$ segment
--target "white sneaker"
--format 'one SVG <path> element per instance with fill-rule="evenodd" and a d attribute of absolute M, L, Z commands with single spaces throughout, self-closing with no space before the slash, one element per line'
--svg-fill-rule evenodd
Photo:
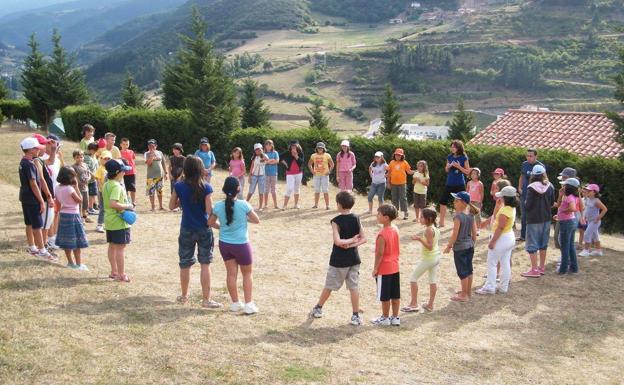
<path fill-rule="evenodd" d="M 323 313 L 322 308 L 315 306 L 311 311 L 309 314 L 310 317 L 315 318 L 321 318 L 323 317 Z"/>
<path fill-rule="evenodd" d="M 55 241 L 51 240 L 49 240 L 46 245 L 47 249 L 52 250 L 58 250 L 61 248 L 55 244 Z"/>
<path fill-rule="evenodd" d="M 32 255 L 36 255 L 38 252 L 39 251 L 36 246 L 30 246 L 26 248 L 26 250 L 27 252 Z"/>
<path fill-rule="evenodd" d="M 507 294 L 509 289 L 508 288 L 506 289 L 501 288 L 503 287 L 498 287 L 497 290 L 498 293 L 501 294 Z"/>
<path fill-rule="evenodd" d="M 586 257 L 590 256 L 593 252 L 591 252 L 591 254 L 589 249 L 584 249 L 577 255 L 581 257 Z"/>
<path fill-rule="evenodd" d="M 97 225 L 95 231 L 99 233 L 104 233 L 105 231 L 103 227 L 103 225 Z"/>
<path fill-rule="evenodd" d="M 476 294 L 485 295 L 492 295 L 496 293 L 496 292 L 495 288 L 494 290 L 487 288 L 484 286 L 475 291 Z"/>
<path fill-rule="evenodd" d="M 356 314 L 352 315 L 350 322 L 351 325 L 357 326 L 361 326 L 362 324 L 362 320 L 360 315 L 359 314 L 355 315 Z"/>
<path fill-rule="evenodd" d="M 242 310 L 244 306 L 242 302 L 238 301 L 240 302 L 235 302 L 230 305 L 229 310 L 231 312 L 238 312 Z"/>
<path fill-rule="evenodd" d="M 390 318 L 382 316 L 380 316 L 370 321 L 375 325 L 380 326 L 389 326 L 391 325 L 391 321 Z"/>
<path fill-rule="evenodd" d="M 254 302 L 249 302 L 244 305 L 244 313 L 248 315 L 254 314 L 258 312 L 258 309 Z"/>
<path fill-rule="evenodd" d="M 393 326 L 400 326 L 400 318 L 397 316 L 391 316 L 390 319 L 390 324 Z"/>
<path fill-rule="evenodd" d="M 89 271 L 89 270 L 88 266 L 84 264 L 80 264 L 79 266 L 78 264 L 76 269 L 80 271 Z"/>
<path fill-rule="evenodd" d="M 590 253 L 589 256 L 603 256 L 603 253 L 601 249 L 597 250 L 595 250 Z"/>

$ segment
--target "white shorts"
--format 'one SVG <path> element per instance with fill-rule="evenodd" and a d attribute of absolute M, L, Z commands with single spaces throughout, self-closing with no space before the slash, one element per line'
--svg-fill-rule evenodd
<path fill-rule="evenodd" d="M 42 217 L 43 229 L 48 230 L 51 228 L 54 222 L 55 215 L 54 211 L 54 207 L 49 207 L 48 203 L 46 203 L 46 208 L 47 208 L 42 215 Z"/>
<path fill-rule="evenodd" d="M 287 188 L 285 194 L 286 197 L 289 197 L 293 194 L 299 194 L 302 181 L 303 174 L 299 172 L 299 174 L 290 175 L 286 175 L 286 186 Z"/>
<path fill-rule="evenodd" d="M 317 193 L 328 193 L 329 187 L 329 176 L 314 176 L 313 179 L 314 192 Z"/>

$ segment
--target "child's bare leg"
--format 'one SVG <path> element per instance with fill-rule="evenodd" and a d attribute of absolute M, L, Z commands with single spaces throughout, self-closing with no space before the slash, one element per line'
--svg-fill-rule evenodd
<path fill-rule="evenodd" d="M 370 213 L 372 213 L 373 209 L 373 202 L 372 200 L 368 202 L 369 210 Z"/>
<path fill-rule="evenodd" d="M 277 199 L 277 194 L 274 192 L 271 193 L 273 202 L 274 208 L 278 208 Z"/>
<path fill-rule="evenodd" d="M 331 294 L 331 290 L 324 288 L 322 291 L 318 301 L 318 305 L 322 307 L 326 302 L 330 296 Z"/>
<path fill-rule="evenodd" d="M 243 277 L 243 286 L 245 304 L 246 303 L 252 302 L 252 287 L 253 283 L 252 270 L 252 264 L 247 265 L 240 265 L 240 269 Z"/>
<path fill-rule="evenodd" d="M 25 226 L 25 230 L 28 246 L 31 246 L 36 245 L 35 242 L 33 234 L 32 226 Z"/>
<path fill-rule="evenodd" d="M 329 193 L 324 193 L 324 199 L 326 207 L 329 207 Z"/>
<path fill-rule="evenodd" d="M 202 289 L 202 299 L 208 301 L 211 297 L 211 270 L 209 264 L 201 264 L 200 281 Z"/>
<path fill-rule="evenodd" d="M 295 206 L 298 206 L 299 196 L 299 194 L 294 194 L 294 202 Z"/>
<path fill-rule="evenodd" d="M 544 269 L 546 259 L 547 255 L 547 250 L 539 250 L 539 267 L 540 269 Z"/>
<path fill-rule="evenodd" d="M 64 249 L 64 252 L 67 259 L 69 265 L 74 265 L 74 261 L 72 257 L 72 250 L 70 249 Z"/>
<path fill-rule="evenodd" d="M 353 288 L 355 289 L 350 289 L 350 296 L 352 307 L 352 312 L 355 313 L 359 313 L 360 310 L 359 305 L 359 289 L 357 288 Z"/>
<path fill-rule="evenodd" d="M 289 196 L 284 196 L 284 199 L 282 208 L 285 209 L 287 208 L 287 205 L 289 201 Z"/>
<path fill-rule="evenodd" d="M 320 199 L 320 193 L 314 193 L 314 207 L 318 207 L 319 197 Z"/>
<path fill-rule="evenodd" d="M 391 301 L 389 300 L 387 301 L 383 301 L 381 302 L 382 306 L 382 316 L 387 318 L 388 317 L 389 317 Z"/>
<path fill-rule="evenodd" d="M 440 218 L 439 227 L 444 227 L 445 225 L 445 219 L 447 208 L 447 206 L 445 205 L 440 205 Z"/>
<path fill-rule="evenodd" d="M 412 282 L 410 283 L 411 297 L 411 301 L 409 305 L 409 306 L 413 308 L 417 308 L 418 306 L 418 299 L 417 301 L 418 295 L 418 286 L 417 282 Z"/>
<path fill-rule="evenodd" d="M 394 317 L 398 317 L 400 305 L 400 299 L 393 299 L 391 300 L 392 310 L 392 314 Z"/>
<path fill-rule="evenodd" d="M 260 193 L 259 196 L 259 208 L 262 209 L 263 207 L 264 198 L 264 194 Z"/>
<path fill-rule="evenodd" d="M 181 268 L 180 271 L 180 279 L 181 293 L 182 297 L 188 297 L 188 291 L 190 279 L 190 267 L 186 268 Z"/>
<path fill-rule="evenodd" d="M 471 274 L 470 276 L 466 278 L 467 282 L 466 293 L 468 297 L 471 297 L 472 293 L 472 287 L 473 279 L 473 275 Z"/>
<path fill-rule="evenodd" d="M 125 275 L 125 245 L 123 244 L 121 245 L 115 245 L 116 247 L 115 258 L 119 275 L 121 276 Z"/>
<path fill-rule="evenodd" d="M 81 257 L 81 249 L 74 249 L 73 251 L 75 263 L 78 265 L 80 265 L 82 264 Z"/>
<path fill-rule="evenodd" d="M 109 263 L 111 267 L 111 275 L 115 275 L 118 274 L 118 270 L 116 260 L 116 249 L 115 244 L 109 243 L 108 246 L 108 255 Z"/>
<path fill-rule="evenodd" d="M 246 202 L 247 201 L 249 202 L 251 199 L 253 195 L 250 193 L 248 193 L 246 198 Z"/>
<path fill-rule="evenodd" d="M 158 195 L 159 209 L 162 210 L 163 210 L 163 197 L 162 192 L 158 192 L 157 197 Z"/>
<path fill-rule="evenodd" d="M 136 193 L 135 191 L 131 191 L 130 194 L 131 199 L 133 204 L 136 203 Z"/>
<path fill-rule="evenodd" d="M 155 208 L 155 198 L 153 194 L 149 196 L 149 198 L 151 206 L 151 207 L 152 212 Z"/>
<path fill-rule="evenodd" d="M 430 294 L 429 301 L 427 305 L 429 309 L 433 309 L 434 305 L 433 306 L 434 302 L 437 291 L 437 284 L 433 283 L 434 284 L 430 284 Z"/>
<path fill-rule="evenodd" d="M 229 260 L 225 261 L 226 271 L 227 276 L 226 281 L 227 288 L 232 302 L 238 302 L 239 300 L 237 289 L 237 285 L 238 265 L 234 259 Z"/>
<path fill-rule="evenodd" d="M 43 233 L 46 230 L 38 229 L 35 230 L 31 228 L 33 238 L 35 245 L 39 250 L 43 249 L 45 246 L 45 242 L 43 237 Z"/>
<path fill-rule="evenodd" d="M 594 249 L 600 251 L 601 249 L 601 243 L 598 241 L 593 243 L 594 247 Z"/>

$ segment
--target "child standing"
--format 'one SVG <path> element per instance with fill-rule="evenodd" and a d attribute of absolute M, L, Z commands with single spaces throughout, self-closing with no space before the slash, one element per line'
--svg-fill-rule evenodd
<path fill-rule="evenodd" d="M 208 221 L 208 225 L 219 230 L 219 249 L 225 264 L 227 272 L 227 286 L 232 302 L 229 308 L 230 312 L 237 312 L 241 310 L 248 315 L 257 313 L 258 309 L 252 299 L 252 265 L 253 261 L 252 250 L 249 240 L 248 229 L 248 222 L 259 224 L 260 220 L 250 204 L 246 201 L 236 199 L 240 189 L 237 177 L 226 177 L 222 191 L 226 194 L 226 199 L 216 203 Z M 237 285 L 237 277 L 239 268 L 243 277 L 244 305 L 239 299 Z"/>
<path fill-rule="evenodd" d="M 132 169 L 125 174 L 124 179 L 124 186 L 127 192 L 129 193 L 132 204 L 136 207 L 136 164 L 135 166 L 136 156 L 134 151 L 129 149 L 130 143 L 129 138 L 122 138 L 120 143 L 121 149 L 121 158 L 127 161 L 127 165 Z"/>
<path fill-rule="evenodd" d="M 295 141 L 290 143 L 287 152 L 281 156 L 281 163 L 285 166 L 286 172 L 286 191 L 284 195 L 284 200 L 282 210 L 286 210 L 289 199 L 291 195 L 294 195 L 294 208 L 299 209 L 300 207 L 298 203 L 300 194 L 300 189 L 303 177 L 304 155 L 303 150 L 299 143 Z"/>
<path fill-rule="evenodd" d="M 326 145 L 322 142 L 316 143 L 316 152 L 312 154 L 308 163 L 308 167 L 313 175 L 314 195 L 314 204 L 313 208 L 318 208 L 321 191 L 324 195 L 324 199 L 326 206 L 326 210 L 329 210 L 329 174 L 333 171 L 334 165 L 330 155 L 326 153 Z"/>
<path fill-rule="evenodd" d="M 78 176 L 74 168 L 68 167 L 62 167 L 57 178 L 58 184 L 55 189 L 55 198 L 58 206 L 60 206 L 59 215 L 59 229 L 57 235 L 56 243 L 65 253 L 68 262 L 66 267 L 83 271 L 88 271 L 88 267 L 82 263 L 81 256 L 81 249 L 89 247 L 84 228 L 81 221 L 80 208 L 83 199 L 79 186 Z M 82 153 L 81 149 L 74 152 Z"/>
<path fill-rule="evenodd" d="M 88 145 L 88 149 L 84 156 L 84 162 L 88 169 L 90 173 L 90 179 L 88 183 L 88 214 L 92 215 L 96 215 L 95 206 L 96 200 L 98 196 L 98 187 L 97 182 L 95 178 L 95 174 L 97 170 L 98 166 L 98 162 L 94 155 L 98 149 L 97 144 L 93 142 Z"/>
<path fill-rule="evenodd" d="M 204 177 L 209 184 L 212 176 L 212 171 L 216 166 L 216 159 L 213 152 L 211 151 L 210 144 L 208 138 L 204 137 L 200 139 L 200 144 L 199 148 L 194 155 L 198 157 L 202 160 L 204 167 Z"/>
<path fill-rule="evenodd" d="M 112 159 L 112 155 L 110 151 L 105 150 L 100 153 L 99 162 L 99 166 L 94 176 L 97 182 L 98 192 L 98 202 L 99 209 L 97 225 L 95 231 L 101 233 L 105 233 L 104 227 L 105 215 L 103 203 L 103 187 L 107 179 L 107 173 L 105 165 L 108 161 Z"/>
<path fill-rule="evenodd" d="M 436 223 L 437 212 L 433 209 L 425 208 L 422 212 L 422 217 L 420 217 L 420 223 L 426 227 L 423 236 L 416 235 L 411 238 L 421 243 L 422 247 L 422 260 L 415 268 L 411 277 L 411 300 L 410 304 L 402 309 L 405 312 L 415 312 L 419 310 L 418 305 L 418 279 L 426 272 L 428 272 L 430 291 L 429 301 L 421 306 L 426 311 L 431 312 L 434 306 L 434 302 L 437 290 L 438 272 L 440 258 L 439 241 L 440 233 Z"/>
<path fill-rule="evenodd" d="M 475 167 L 471 169 L 469 176 L 471 177 L 467 184 L 467 189 L 470 196 L 471 204 L 481 210 L 483 205 L 484 193 L 484 186 L 480 179 L 481 170 Z M 481 219 L 480 215 L 476 215 L 475 218 L 478 228 L 481 223 Z"/>
<path fill-rule="evenodd" d="M 413 175 L 415 173 L 411 169 L 411 167 L 407 161 L 405 161 L 405 157 L 403 149 L 397 148 L 393 155 L 393 159 L 388 166 L 388 183 L 391 191 L 392 203 L 396 208 L 401 210 L 404 214 L 403 220 L 408 220 L 408 210 L 406 192 L 407 174 Z"/>
<path fill-rule="evenodd" d="M 92 222 L 90 218 L 88 218 L 88 183 L 91 178 L 91 174 L 84 162 L 84 154 L 82 150 L 75 150 L 72 155 L 75 162 L 72 167 L 75 172 L 77 176 L 77 180 L 78 184 L 79 192 L 81 196 L 81 209 L 80 211 L 83 221 L 87 223 L 91 223 Z"/>
<path fill-rule="evenodd" d="M 243 192 L 245 183 L 246 167 L 244 158 L 242 150 L 240 147 L 235 147 L 232 151 L 230 158 L 229 164 L 229 168 L 230 176 L 236 177 L 239 181 L 240 187 L 241 185 L 241 190 L 238 195 L 238 199 L 243 199 Z M 266 166 L 265 171 L 266 173 Z"/>
<path fill-rule="evenodd" d="M 129 202 L 126 191 L 121 184 L 125 172 L 130 171 L 130 167 L 124 165 L 115 159 L 106 161 L 105 166 L 107 173 L 107 180 L 102 189 L 103 205 L 103 209 L 105 216 L 106 239 L 108 244 L 108 257 L 111 268 L 111 272 L 109 278 L 122 282 L 130 282 L 130 278 L 125 273 L 125 248 L 131 241 L 130 225 L 120 216 L 121 212 L 128 210 L 133 210 L 134 206 Z"/>
<path fill-rule="evenodd" d="M 416 170 L 413 176 L 414 193 L 414 197 L 415 219 L 412 221 L 416 222 L 420 221 L 420 211 L 426 207 L 427 201 L 427 193 L 428 187 L 430 183 L 430 179 L 427 162 L 423 160 L 417 162 Z"/>
<path fill-rule="evenodd" d="M 180 143 L 174 143 L 172 146 L 172 154 L 169 158 L 169 168 L 171 195 L 174 191 L 174 187 L 177 182 L 181 180 L 183 173 L 185 157 L 182 144 Z M 172 210 L 176 212 L 180 209 L 176 208 Z"/>
<path fill-rule="evenodd" d="M 264 207 L 268 209 L 268 197 L 270 193 L 273 201 L 274 209 L 278 209 L 277 200 L 276 188 L 278 172 L 278 165 L 280 160 L 279 153 L 275 151 L 273 141 L 269 139 L 264 142 L 265 155 L 266 154 L 268 158 L 265 168 L 266 179 L 265 184 Z"/>
<path fill-rule="evenodd" d="M 374 155 L 373 161 L 369 166 L 369 173 L 372 182 L 368 194 L 368 201 L 369 207 L 368 214 L 372 214 L 373 206 L 373 200 L 376 195 L 378 198 L 379 206 L 383 205 L 386 188 L 386 182 L 388 166 L 384 158 L 383 152 L 377 151 Z"/>
<path fill-rule="evenodd" d="M 168 209 L 173 210 L 181 206 L 183 210 L 178 241 L 181 293 L 177 299 L 178 303 L 187 303 L 189 299 L 188 292 L 190 277 L 190 267 L 199 261 L 201 268 L 200 279 L 202 290 L 202 308 L 220 308 L 221 304 L 211 299 L 211 290 L 210 286 L 211 278 L 210 264 L 212 263 L 214 243 L 212 230 L 207 222 L 212 210 L 212 194 L 213 190 L 210 184 L 205 183 L 203 176 L 203 163 L 198 157 L 190 156 L 184 160 L 184 180 L 176 182 L 173 188 Z M 195 258 L 195 250 L 197 246 L 197 258 Z"/>
<path fill-rule="evenodd" d="M 380 206 L 377 212 L 377 220 L 383 227 L 377 235 L 375 247 L 375 260 L 372 275 L 375 279 L 377 284 L 377 299 L 382 303 L 382 315 L 371 321 L 374 324 L 380 326 L 400 326 L 400 319 L 398 315 L 400 304 L 400 286 L 399 259 L 400 249 L 398 228 L 391 223 L 399 216 L 397 210 L 394 206 L 387 204 Z M 390 316 L 390 308 L 392 308 L 392 316 Z"/>
<path fill-rule="evenodd" d="M 599 231 L 602 219 L 607 213 L 608 209 L 600 199 L 600 187 L 596 184 L 589 184 L 584 188 L 585 196 L 584 202 L 585 204 L 584 216 L 587 223 L 587 228 L 585 232 L 583 240 L 584 244 L 584 250 L 578 255 L 583 257 L 592 256 L 601 256 L 603 255 L 600 242 Z M 589 249 L 593 247 L 593 252 Z"/>
<path fill-rule="evenodd" d="M 79 149 L 84 152 L 82 153 L 87 153 L 89 144 L 94 143 L 94 138 L 95 128 L 90 124 L 86 124 L 82 126 L 82 136 L 83 136 L 79 143 Z"/>
<path fill-rule="evenodd" d="M 561 253 L 561 263 L 557 272 L 562 275 L 570 271 L 570 273 L 578 273 L 578 266 L 576 250 L 574 243 L 574 238 L 578 223 L 576 218 L 576 214 L 579 210 L 580 202 L 578 190 L 580 183 L 578 179 L 574 178 L 569 178 L 561 182 L 563 189 L 563 196 L 558 208 L 556 219 L 559 223 L 560 228 L 559 233 Z"/>
<path fill-rule="evenodd" d="M 496 198 L 502 198 L 502 206 L 496 216 L 492 227 L 493 231 L 488 246 L 487 267 L 488 267 L 486 283 L 479 289 L 475 293 L 484 295 L 495 294 L 497 290 L 496 282 L 497 270 L 497 266 L 500 262 L 501 277 L 498 292 L 504 294 L 508 293 L 511 274 L 511 256 L 513 248 L 515 245 L 515 238 L 512 227 L 516 217 L 516 209 L 519 205 L 519 201 L 517 195 L 517 190 L 511 186 L 507 186 L 496 194 Z"/>
<path fill-rule="evenodd" d="M 493 179 L 490 190 L 491 199 L 496 200 L 495 194 L 499 191 L 498 186 L 498 181 L 505 179 L 507 179 L 507 177 L 504 172 L 505 171 L 501 168 L 496 168 L 494 172 L 492 172 Z"/>
<path fill-rule="evenodd" d="M 162 194 L 163 186 L 163 180 L 167 181 L 167 174 L 164 154 L 157 149 L 157 143 L 155 139 L 151 139 L 147 141 L 148 147 L 148 151 L 143 155 L 147 166 L 147 171 L 146 194 L 149 197 L 151 206 L 151 211 L 155 211 L 155 195 L 157 195 L 160 211 L 164 210 L 162 202 L 163 198 Z"/>
<path fill-rule="evenodd" d="M 251 159 L 249 181 L 250 185 L 247 197 L 247 201 L 249 202 L 257 187 L 259 195 L 259 206 L 258 210 L 263 210 L 265 183 L 265 167 L 268 157 L 263 152 L 263 145 L 257 142 L 254 146 L 254 154 Z"/>
<path fill-rule="evenodd" d="M 455 214 L 453 218 L 453 231 L 444 252 L 446 254 L 453 250 L 456 272 L 460 280 L 461 289 L 450 300 L 460 302 L 465 302 L 469 300 L 472 293 L 473 269 L 474 246 L 477 238 L 477 230 L 474 216 L 479 214 L 479 210 L 470 203 L 471 199 L 470 195 L 466 192 L 461 192 L 457 193 L 451 193 L 454 200 L 454 204 Z M 469 207 L 470 211 L 466 212 Z"/>
<path fill-rule="evenodd" d="M 356 166 L 356 158 L 354 153 L 350 149 L 350 144 L 348 140 L 343 140 L 341 143 L 341 150 L 336 157 L 336 168 L 338 184 L 341 191 L 351 191 L 353 188 L 353 171 Z"/>
<path fill-rule="evenodd" d="M 359 292 L 358 288 L 359 272 L 361 262 L 357 247 L 367 242 L 358 217 L 350 211 L 356 202 L 354 197 L 350 192 L 343 191 L 336 194 L 336 201 L 339 214 L 330 221 L 333 234 L 333 246 L 325 283 L 325 287 L 321 293 L 318 303 L 309 314 L 316 319 L 322 317 L 322 307 L 329 298 L 332 291 L 340 290 L 344 281 L 350 293 L 352 308 L 351 325 L 360 326 L 362 322 L 359 312 Z"/>

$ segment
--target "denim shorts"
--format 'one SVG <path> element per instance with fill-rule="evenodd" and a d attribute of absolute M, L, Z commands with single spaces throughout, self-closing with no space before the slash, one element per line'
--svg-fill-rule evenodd
<path fill-rule="evenodd" d="M 460 279 L 464 279 L 468 277 L 473 274 L 473 263 L 474 249 L 472 246 L 471 248 L 462 250 L 454 251 L 454 260 L 457 274 Z"/>
<path fill-rule="evenodd" d="M 95 181 L 88 183 L 88 194 L 90 197 L 93 196 L 98 196 L 98 189 L 97 182 Z"/>
<path fill-rule="evenodd" d="M 377 183 L 379 184 L 372 183 L 369 189 L 368 196 L 368 198 L 367 196 L 369 202 L 373 202 L 374 197 L 377 195 L 378 197 L 378 201 L 382 204 L 384 200 L 384 196 L 386 188 L 386 183 Z"/>
<path fill-rule="evenodd" d="M 540 250 L 547 250 L 550 234 L 551 221 L 547 221 L 547 222 L 531 224 L 527 224 L 526 229 L 526 239 L 525 250 L 530 254 L 535 253 Z"/>
<path fill-rule="evenodd" d="M 256 187 L 258 188 L 259 194 L 264 194 L 265 190 L 265 176 L 263 175 L 258 176 L 252 175 L 248 193 L 252 196 L 255 192 L 256 191 Z"/>
<path fill-rule="evenodd" d="M 189 268 L 198 261 L 201 264 L 210 264 L 213 259 L 214 239 L 212 229 L 208 227 L 198 229 L 190 229 L 180 228 L 180 233 L 178 239 L 179 268 Z M 197 245 L 197 259 L 195 256 L 195 251 Z"/>

